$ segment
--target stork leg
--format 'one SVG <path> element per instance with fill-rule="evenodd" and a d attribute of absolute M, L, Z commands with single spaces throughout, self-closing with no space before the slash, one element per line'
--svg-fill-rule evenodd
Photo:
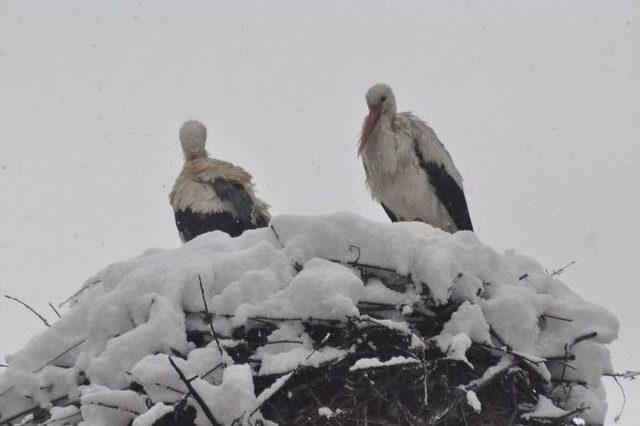
<path fill-rule="evenodd" d="M 392 222 L 399 222 L 399 220 L 395 214 L 388 208 L 383 204 L 385 203 L 380 203 L 382 207 Z"/>

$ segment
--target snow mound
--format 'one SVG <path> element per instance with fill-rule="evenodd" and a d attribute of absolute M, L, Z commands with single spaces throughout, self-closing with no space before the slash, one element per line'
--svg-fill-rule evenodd
<path fill-rule="evenodd" d="M 276 420 L 264 402 L 297 400 L 292 383 L 302 380 L 299 372 L 322 368 L 345 377 L 375 377 L 381 370 L 411 372 L 425 378 L 416 397 L 428 408 L 432 402 L 426 378 L 443 362 L 457 367 L 461 373 L 449 399 L 462 398 L 469 416 L 480 415 L 487 405 L 482 389 L 523 373 L 536 391 L 519 407 L 522 422 L 574 413 L 590 423 L 602 423 L 606 409 L 602 375 L 613 372 L 607 345 L 617 337 L 618 321 L 609 311 L 583 300 L 533 260 L 510 251 L 502 255 L 482 244 L 472 232 L 446 233 L 421 223 L 376 223 L 351 214 L 337 213 L 318 217 L 278 216 L 268 228 L 249 231 L 236 239 L 219 232 L 202 235 L 184 246 L 168 250 L 149 250 L 135 259 L 113 264 L 88 280 L 59 321 L 33 338 L 22 350 L 6 358 L 9 365 L 0 375 L 0 422 L 16 423 L 37 416 L 54 425 L 63 421 L 93 425 L 150 425 L 182 415 L 195 425 L 269 423 Z M 349 407 L 328 399 L 308 410 L 316 416 L 349 415 Z M 423 416 L 436 415 L 424 410 Z"/>

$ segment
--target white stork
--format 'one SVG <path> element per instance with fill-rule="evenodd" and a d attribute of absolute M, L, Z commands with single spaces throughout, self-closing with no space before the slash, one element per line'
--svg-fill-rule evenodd
<path fill-rule="evenodd" d="M 384 84 L 377 84 L 370 88 L 366 94 L 366 101 L 370 112 L 365 119 L 359 144 L 359 153 L 362 157 L 367 182 L 373 198 L 379 202 L 392 221 L 421 221 L 452 233 L 461 230 L 473 230 L 472 224 L 463 190 L 462 179 L 449 154 L 431 127 L 410 113 L 396 113 L 395 97 L 390 87 Z"/>
<path fill-rule="evenodd" d="M 219 230 L 236 237 L 246 230 L 267 226 L 270 219 L 267 204 L 255 195 L 250 174 L 241 168 L 230 163 L 209 157 L 205 147 L 207 132 L 206 127 L 198 121 L 186 121 L 180 129 L 180 138 L 185 160 L 184 166 L 170 194 L 170 203 L 174 210 L 176 224 L 182 241 L 187 242 L 199 235 L 210 231 Z"/>

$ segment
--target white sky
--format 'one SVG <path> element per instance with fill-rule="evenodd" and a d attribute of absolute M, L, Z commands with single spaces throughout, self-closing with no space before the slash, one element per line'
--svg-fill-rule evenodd
<path fill-rule="evenodd" d="M 384 81 L 395 89 L 399 110 L 411 110 L 432 124 L 451 152 L 465 178 L 465 189 L 479 238 L 501 251 L 512 247 L 539 260 L 550 270 L 576 259 L 577 263 L 562 277 L 577 293 L 614 311 L 622 321 L 620 340 L 611 347 L 617 370 L 640 369 L 638 314 L 640 287 L 637 269 L 640 235 L 640 5 L 639 1 L 431 2 L 130 2 L 0 1 L 0 292 L 21 297 L 53 319 L 46 302 L 59 302 L 75 291 L 83 280 L 112 262 L 136 255 L 148 247 L 172 247 L 180 244 L 166 196 L 183 162 L 176 134 L 185 118 L 198 118 L 209 126 L 211 154 L 242 165 L 254 174 L 259 194 L 273 205 L 272 213 L 317 214 L 343 210 L 386 221 L 383 211 L 370 200 L 356 153 L 357 134 L 366 110 L 363 94 L 371 84 Z M 16 351 L 43 326 L 34 316 L 10 300 L 0 301 L 0 356 Z M 640 384 L 625 383 L 629 403 L 620 425 L 632 425 L 640 415 Z M 621 406 L 619 390 L 610 385 L 610 418 Z"/>

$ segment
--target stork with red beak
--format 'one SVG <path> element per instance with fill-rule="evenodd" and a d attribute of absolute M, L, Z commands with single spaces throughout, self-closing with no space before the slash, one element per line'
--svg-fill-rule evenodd
<path fill-rule="evenodd" d="M 377 84 L 370 88 L 366 94 L 366 101 L 370 112 L 364 122 L 358 150 L 362 158 L 368 186 L 374 199 L 379 202 L 392 221 L 421 221 L 451 233 L 461 230 L 473 230 L 462 183 L 462 179 L 449 154 L 431 127 L 410 113 L 396 113 L 395 97 L 390 87 L 384 84 Z"/>

